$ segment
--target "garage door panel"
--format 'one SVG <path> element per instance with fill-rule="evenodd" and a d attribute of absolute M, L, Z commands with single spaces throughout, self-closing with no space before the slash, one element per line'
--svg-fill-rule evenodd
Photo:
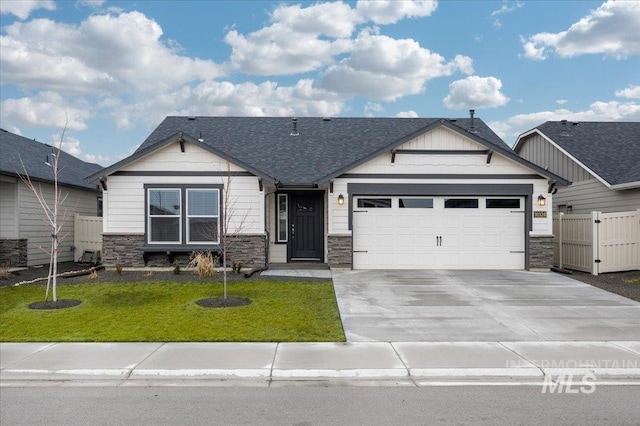
<path fill-rule="evenodd" d="M 391 208 L 369 208 L 366 212 L 353 214 L 354 250 L 367 253 L 354 253 L 354 269 L 524 269 L 524 214 L 516 209 L 498 208 L 486 209 L 484 197 L 478 197 L 477 208 L 445 208 L 445 197 L 433 197 L 432 208 L 406 208 L 400 208 L 399 197 L 385 196 L 392 199 Z"/>

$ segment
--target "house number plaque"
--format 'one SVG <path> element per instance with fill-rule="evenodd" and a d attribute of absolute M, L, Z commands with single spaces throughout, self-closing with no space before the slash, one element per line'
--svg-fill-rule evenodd
<path fill-rule="evenodd" d="M 547 218 L 547 211 L 534 211 L 534 218 Z"/>

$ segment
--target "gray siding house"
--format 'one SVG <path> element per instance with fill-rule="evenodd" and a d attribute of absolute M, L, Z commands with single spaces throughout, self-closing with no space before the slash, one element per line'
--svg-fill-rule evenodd
<path fill-rule="evenodd" d="M 33 266 L 49 263 L 49 256 L 43 249 L 50 250 L 51 241 L 49 225 L 44 221 L 44 212 L 37 199 L 20 177 L 25 175 L 25 170 L 33 182 L 41 189 L 45 199 L 52 203 L 54 190 L 52 169 L 45 162 L 55 150 L 52 146 L 0 129 L 0 264 L 8 264 L 12 266 Z M 100 165 L 85 162 L 61 150 L 59 164 L 59 189 L 67 198 L 64 204 L 66 208 L 66 218 L 62 230 L 65 237 L 60 243 L 58 260 L 62 262 L 73 261 L 76 255 L 73 249 L 74 235 L 74 214 L 95 216 L 101 208 L 101 192 L 98 186 L 89 183 L 85 177 L 102 169 Z M 59 216 L 60 221 L 64 214 L 64 210 Z"/>
<path fill-rule="evenodd" d="M 555 212 L 582 214 L 598 211 L 608 213 L 640 209 L 640 122 L 573 122 L 564 121 L 549 121 L 519 136 L 514 147 L 515 152 L 529 161 L 572 182 L 571 186 L 559 187 L 554 197 Z"/>
<path fill-rule="evenodd" d="M 379 269 L 543 269 L 551 267 L 551 189 L 568 181 L 516 155 L 485 123 L 473 116 L 459 119 L 423 118 L 359 118 L 167 117 L 131 156 L 89 177 L 103 186 L 104 205 L 103 228 L 103 262 L 109 266 L 165 265 L 200 250 L 220 251 L 221 239 L 234 237 L 234 245 L 228 248 L 227 259 L 250 267 L 299 262 L 325 263 L 334 268 Z"/>

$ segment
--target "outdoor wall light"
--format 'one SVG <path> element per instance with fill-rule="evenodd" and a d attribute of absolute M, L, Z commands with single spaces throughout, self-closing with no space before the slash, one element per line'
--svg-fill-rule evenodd
<path fill-rule="evenodd" d="M 338 205 L 343 205 L 344 203 L 344 197 L 342 193 L 340 193 L 338 197 Z"/>
<path fill-rule="evenodd" d="M 546 205 L 546 199 L 543 195 L 539 195 L 538 199 L 537 197 L 537 202 L 538 206 L 542 207 Z"/>

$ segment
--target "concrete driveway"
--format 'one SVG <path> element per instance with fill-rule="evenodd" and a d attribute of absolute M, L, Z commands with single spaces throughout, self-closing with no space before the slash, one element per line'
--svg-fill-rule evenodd
<path fill-rule="evenodd" d="M 619 341 L 640 340 L 640 303 L 599 289 L 559 274 L 519 271 L 333 271 L 332 276 L 347 340 L 351 342 L 374 341 L 400 342 L 425 341 Z"/>

